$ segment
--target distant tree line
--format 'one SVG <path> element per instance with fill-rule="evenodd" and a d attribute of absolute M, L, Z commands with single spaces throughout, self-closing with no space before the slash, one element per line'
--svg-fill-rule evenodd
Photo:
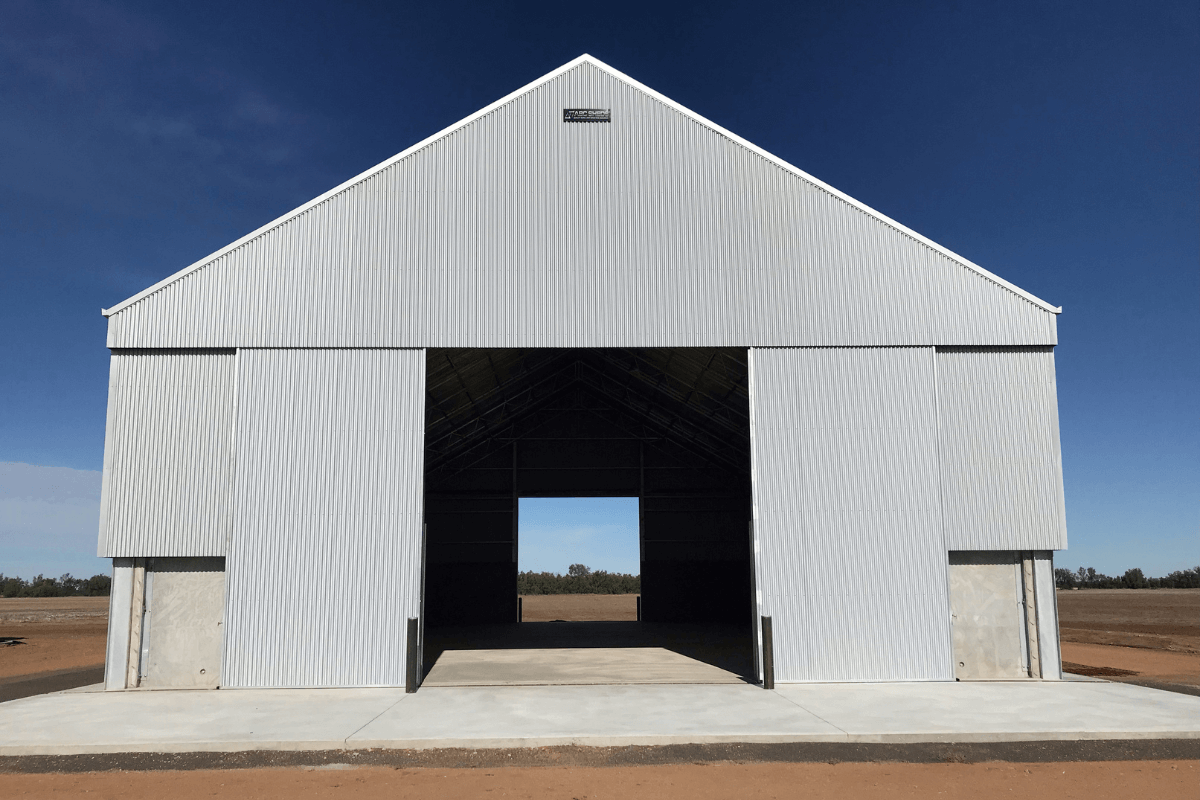
<path fill-rule="evenodd" d="M 30 581 L 26 581 L 18 577 L 9 577 L 0 572 L 0 597 L 38 597 L 105 596 L 110 595 L 111 579 L 108 575 L 97 575 L 86 579 L 73 577 L 69 573 L 57 578 L 49 578 L 39 574 Z"/>
<path fill-rule="evenodd" d="M 1122 577 L 1113 577 L 1099 573 L 1095 569 L 1080 567 L 1076 572 L 1063 568 L 1054 569 L 1057 589 L 1110 588 L 1148 589 L 1171 588 L 1200 588 L 1200 566 L 1194 568 L 1173 572 L 1165 577 L 1157 578 L 1147 578 L 1139 567 L 1127 570 Z"/>
<path fill-rule="evenodd" d="M 601 570 L 593 571 L 581 564 L 572 564 L 565 575 L 549 572 L 522 572 L 518 573 L 517 590 L 520 595 L 579 594 L 640 594 L 640 576 L 627 574 L 611 573 Z"/>

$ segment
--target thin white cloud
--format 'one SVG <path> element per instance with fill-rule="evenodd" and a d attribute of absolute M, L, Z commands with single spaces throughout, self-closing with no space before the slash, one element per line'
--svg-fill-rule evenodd
<path fill-rule="evenodd" d="M 10 462 L 0 462 L 0 573 L 28 578 L 38 574 L 57 576 L 67 572 L 84 577 L 107 571 L 107 562 L 95 556 L 100 504 L 101 472 Z"/>

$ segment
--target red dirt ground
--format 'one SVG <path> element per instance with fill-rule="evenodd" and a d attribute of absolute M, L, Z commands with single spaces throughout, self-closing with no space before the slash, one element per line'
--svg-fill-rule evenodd
<path fill-rule="evenodd" d="M 162 798 L 190 800 L 215 796 L 270 798 L 340 797 L 351 798 L 535 798 L 701 800 L 708 798 L 972 798 L 1053 797 L 1057 800 L 1147 797 L 1156 800 L 1195 799 L 1200 781 L 1200 761 L 937 764 L 868 763 L 812 764 L 756 764 L 718 763 L 624 767 L 550 767 L 478 769 L 302 768 L 60 774 L 0 775 L 0 794 L 9 797 L 61 797 L 83 795 L 98 798 Z"/>
<path fill-rule="evenodd" d="M 26 637 L 24 644 L 0 647 L 0 679 L 75 668 L 100 667 L 104 665 L 109 597 L 82 597 L 78 598 L 0 598 L 0 636 Z"/>
<path fill-rule="evenodd" d="M 1109 668 L 1133 673 L 1129 675 L 1100 675 L 1114 681 L 1147 679 L 1200 687 L 1200 589 L 1126 590 L 1064 590 L 1057 592 L 1063 660 L 1066 670 L 1087 673 L 1077 667 Z"/>
<path fill-rule="evenodd" d="M 524 621 L 534 622 L 549 621 L 636 621 L 636 595 L 575 594 L 571 595 L 522 595 Z"/>

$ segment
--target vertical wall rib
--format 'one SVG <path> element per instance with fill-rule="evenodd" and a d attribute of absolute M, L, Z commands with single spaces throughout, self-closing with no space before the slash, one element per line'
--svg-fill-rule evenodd
<path fill-rule="evenodd" d="M 304 687 L 399 686 L 404 684 L 406 619 L 419 611 L 423 460 L 425 355 L 421 350 L 243 350 L 239 355 L 237 516 L 229 553 L 223 677 L 227 687 Z"/>
<path fill-rule="evenodd" d="M 1027 349 L 940 348 L 937 355 L 942 466 L 942 482 L 948 548 L 955 550 L 1055 550 L 1067 547 L 1064 498 L 1053 351 L 1049 348 Z"/>
<path fill-rule="evenodd" d="M 230 525 L 229 481 L 232 457 L 232 427 L 235 355 L 180 352 L 143 354 L 114 354 L 111 359 L 98 551 L 100 557 L 223 556 Z"/>
<path fill-rule="evenodd" d="M 109 346 L 370 347 L 602 347 L 832 345 L 1055 344 L 1055 314 L 597 66 L 585 62 L 359 181 L 111 316 Z M 611 124 L 572 124 L 561 121 L 563 107 L 612 108 Z"/>
<path fill-rule="evenodd" d="M 934 359 L 933 348 L 756 348 L 752 359 L 753 461 L 757 571 L 763 613 L 774 619 L 776 680 L 787 681 L 953 680 L 945 547 L 938 495 Z"/>

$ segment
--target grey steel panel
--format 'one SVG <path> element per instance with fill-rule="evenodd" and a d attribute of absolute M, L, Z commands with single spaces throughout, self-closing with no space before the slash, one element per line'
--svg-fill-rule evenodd
<path fill-rule="evenodd" d="M 1064 499 L 1053 352 L 1048 348 L 1038 349 L 939 349 L 937 356 L 942 467 L 942 493 L 945 510 L 947 546 L 954 550 L 1042 550 L 1065 549 L 1067 545 Z"/>
<path fill-rule="evenodd" d="M 100 557 L 224 556 L 229 526 L 235 355 L 183 353 L 163 354 L 113 354 L 111 361 L 98 547 Z"/>
<path fill-rule="evenodd" d="M 111 315 L 109 346 L 557 347 L 835 345 L 1055 344 L 1056 315 L 1007 286 L 628 80 L 594 63 L 583 62 L 288 217 Z M 612 109 L 611 124 L 563 124 L 561 109 L 585 104 Z"/>
<path fill-rule="evenodd" d="M 238 461 L 235 528 L 228 555 L 223 687 L 309 687 L 404 686 L 406 618 L 418 616 L 420 595 L 425 353 L 420 350 L 246 350 L 239 352 Z"/>
<path fill-rule="evenodd" d="M 933 348 L 788 348 L 753 350 L 750 365 L 756 566 L 761 612 L 774 620 L 776 680 L 781 681 L 953 680 L 946 549 L 939 503 L 934 361 Z"/>

